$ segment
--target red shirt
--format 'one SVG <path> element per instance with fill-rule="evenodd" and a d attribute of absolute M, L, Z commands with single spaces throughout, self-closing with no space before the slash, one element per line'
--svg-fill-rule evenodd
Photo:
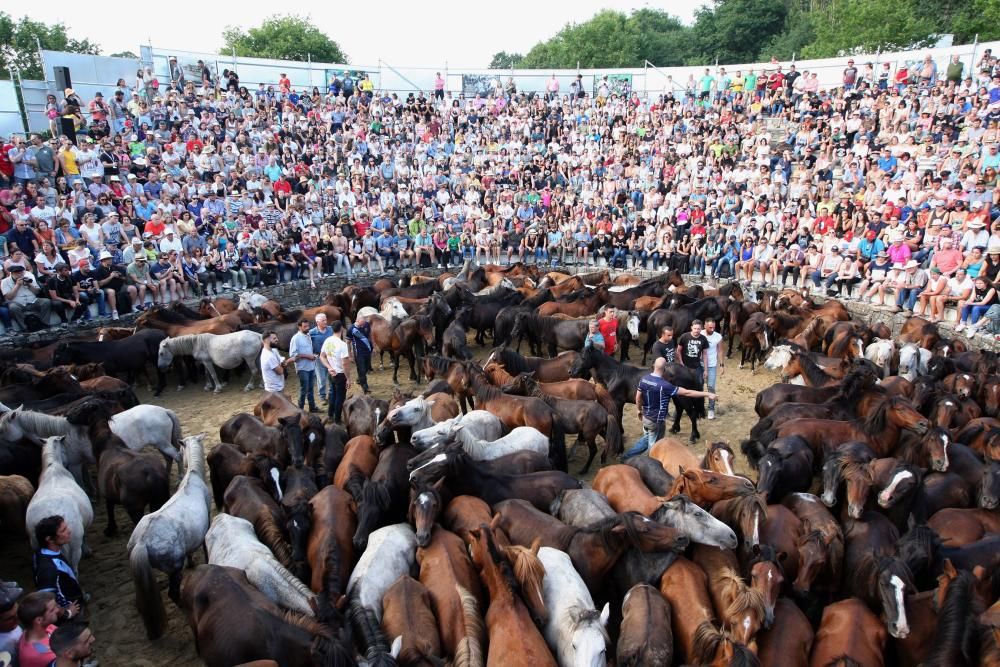
<path fill-rule="evenodd" d="M 605 352 L 611 356 L 615 351 L 617 344 L 617 337 L 618 319 L 613 319 L 609 320 L 602 317 L 599 321 L 599 329 L 605 341 Z"/>
<path fill-rule="evenodd" d="M 357 219 L 353 224 L 357 238 L 363 237 L 369 228 L 370 224 L 367 219 Z"/>
<path fill-rule="evenodd" d="M 814 232 L 819 235 L 826 234 L 829 230 L 834 228 L 835 222 L 831 216 L 821 216 L 816 219 L 814 226 Z"/>
<path fill-rule="evenodd" d="M 292 190 L 291 184 L 285 179 L 279 179 L 273 183 L 272 188 L 277 192 L 281 192 L 287 194 L 291 194 Z"/>

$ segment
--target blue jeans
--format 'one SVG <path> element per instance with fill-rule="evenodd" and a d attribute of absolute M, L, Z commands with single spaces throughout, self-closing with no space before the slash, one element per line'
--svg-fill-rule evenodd
<path fill-rule="evenodd" d="M 715 393 L 717 372 L 717 366 L 707 366 L 707 377 L 706 388 L 708 392 Z M 708 410 L 715 410 L 715 401 L 709 398 L 708 403 Z"/>
<path fill-rule="evenodd" d="M 298 406 L 301 410 L 303 408 L 307 399 L 311 410 L 315 410 L 316 406 L 313 388 L 315 374 L 316 370 L 296 370 L 299 381 L 299 393 Z"/>
<path fill-rule="evenodd" d="M 969 321 L 969 323 L 974 324 L 992 307 L 988 305 L 966 305 L 961 308 L 960 322 L 964 322 Z"/>
<path fill-rule="evenodd" d="M 913 287 L 915 288 L 903 288 L 898 290 L 896 305 L 906 310 L 912 311 L 923 288 Z"/>
<path fill-rule="evenodd" d="M 665 430 L 665 421 L 655 422 L 645 417 L 642 418 L 643 435 L 636 442 L 633 446 L 622 455 L 621 460 L 625 460 L 642 454 L 647 451 L 649 447 L 664 436 Z"/>
<path fill-rule="evenodd" d="M 326 368 L 319 364 L 317 364 L 315 371 L 315 384 L 318 388 L 318 392 L 321 399 L 325 399 L 328 395 L 329 377 Z"/>
<path fill-rule="evenodd" d="M 721 278 L 721 270 L 723 266 L 728 266 L 729 270 L 729 277 L 735 277 L 735 268 L 736 258 L 729 258 L 721 257 L 715 261 L 712 268 L 712 274 L 714 278 Z"/>
<path fill-rule="evenodd" d="M 549 257 L 548 251 L 544 248 L 537 248 L 534 250 L 535 260 L 536 264 L 541 262 L 543 260 L 547 261 Z"/>
<path fill-rule="evenodd" d="M 105 317 L 109 315 L 106 306 L 106 296 L 103 290 L 99 289 L 96 293 L 92 294 L 88 292 L 81 291 L 79 295 L 81 303 L 85 306 L 89 306 L 90 303 L 96 302 L 98 305 L 98 312 L 101 317 Z M 89 309 L 86 315 L 89 319 Z"/>
<path fill-rule="evenodd" d="M 622 268 L 627 268 L 627 263 L 628 251 L 624 249 L 619 248 L 615 249 L 612 256 L 610 265 L 613 267 L 617 265 L 620 260 Z"/>

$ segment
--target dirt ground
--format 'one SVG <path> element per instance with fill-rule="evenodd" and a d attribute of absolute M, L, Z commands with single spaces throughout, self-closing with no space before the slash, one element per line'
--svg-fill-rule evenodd
<path fill-rule="evenodd" d="M 133 601 L 133 587 L 127 566 L 126 547 L 132 524 L 120 507 L 117 515 L 120 531 L 115 538 L 105 537 L 106 515 L 102 505 L 95 508 L 95 520 L 86 538 L 94 554 L 81 562 L 81 584 L 92 597 L 90 606 L 91 624 L 97 638 L 96 653 L 103 667 L 142 667 L 185 666 L 198 664 L 192 634 L 181 611 L 166 597 L 166 577 L 159 575 L 170 624 L 163 638 L 153 642 L 147 640 Z M 756 420 L 753 406 L 756 393 L 777 380 L 776 374 L 760 369 L 755 376 L 748 370 L 739 370 L 738 357 L 730 360 L 717 386 L 720 400 L 715 421 L 701 420 L 699 425 L 703 440 L 696 447 L 701 452 L 709 441 L 728 441 L 737 453 L 738 471 L 747 472 L 746 462 L 738 452 L 738 444 Z M 175 410 L 181 418 L 184 436 L 207 431 L 209 449 L 218 441 L 218 429 L 223 422 L 238 411 L 251 412 L 262 391 L 242 392 L 245 378 L 236 378 L 217 396 L 191 385 L 179 392 L 169 386 L 161 398 L 155 400 L 145 388 L 139 389 L 140 399 Z M 7 539 L 0 541 L 0 574 L 4 580 L 17 580 L 27 589 L 31 588 L 30 548 L 26 540 Z M 392 393 L 391 369 L 375 372 L 368 377 L 373 394 L 388 398 Z M 641 427 L 634 410 L 625 409 L 626 448 L 641 435 Z M 404 391 L 420 392 L 423 388 L 409 382 L 407 365 L 404 360 L 399 373 Z M 586 450 L 581 448 L 570 461 L 570 472 L 579 471 L 585 461 Z M 298 397 L 297 381 L 293 373 L 285 391 L 291 396 Z M 685 417 L 679 437 L 686 439 L 690 432 L 690 424 Z M 589 481 L 600 467 L 598 458 L 585 481 Z M 482 361 L 489 350 L 473 348 Z M 639 353 L 633 348 L 632 363 L 638 363 Z M 200 563 L 203 557 L 199 553 L 195 561 Z"/>

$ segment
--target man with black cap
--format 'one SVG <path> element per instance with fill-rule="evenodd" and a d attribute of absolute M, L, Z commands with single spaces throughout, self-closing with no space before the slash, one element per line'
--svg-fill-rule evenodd
<path fill-rule="evenodd" d="M 32 315 L 40 321 L 43 327 L 48 327 L 52 304 L 48 298 L 40 297 L 41 289 L 33 275 L 20 265 L 16 264 L 9 267 L 10 275 L 0 282 L 0 289 L 8 306 L 11 315 L 23 331 L 29 330 L 26 320 L 27 315 Z"/>
<path fill-rule="evenodd" d="M 48 293 L 54 308 L 64 323 L 70 323 L 81 318 L 84 320 L 89 319 L 89 313 L 86 306 L 82 303 L 79 293 L 79 287 L 74 282 L 68 265 L 62 261 L 55 265 L 55 275 L 48 280 L 47 287 Z"/>

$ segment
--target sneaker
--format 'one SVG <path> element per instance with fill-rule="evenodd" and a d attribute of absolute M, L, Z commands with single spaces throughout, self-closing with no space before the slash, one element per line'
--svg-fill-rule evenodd
<path fill-rule="evenodd" d="M 113 310 L 111 314 L 111 319 L 115 321 L 119 320 L 119 314 L 117 310 Z"/>
<path fill-rule="evenodd" d="M 714 420 L 715 418 L 715 410 L 713 409 L 709 409 L 707 418 L 710 420 Z"/>
<path fill-rule="evenodd" d="M 954 329 L 956 333 L 962 331 L 965 325 L 963 323 L 959 323 Z"/>

